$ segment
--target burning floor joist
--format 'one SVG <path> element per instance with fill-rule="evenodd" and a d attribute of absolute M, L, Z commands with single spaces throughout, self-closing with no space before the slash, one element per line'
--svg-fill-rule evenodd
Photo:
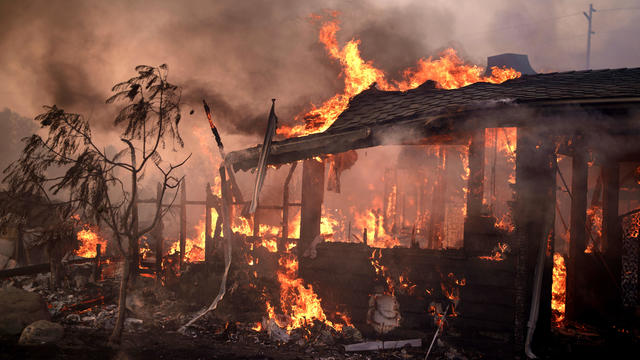
<path fill-rule="evenodd" d="M 535 74 L 524 55 L 506 54 L 490 58 L 488 70 L 466 63 L 450 48 L 437 59 L 423 59 L 395 82 L 360 56 L 356 39 L 339 48 L 335 17 L 322 23 L 319 39 L 331 57 L 343 66 L 344 91 L 297 117 L 297 125 L 278 124 L 276 100 L 272 100 L 263 144 L 226 153 L 215 110 L 202 103 L 221 163 L 199 164 L 216 170 L 203 191 L 186 193 L 192 178 L 176 174 L 192 155 L 171 162 L 160 159 L 160 144 L 184 145 L 177 128 L 181 120 L 179 87 L 168 82 L 166 65 L 136 67 L 136 76 L 115 86 L 109 102 L 126 103 L 116 122 L 128 124 L 122 135 L 123 151 L 103 150 L 93 142 L 88 120 L 52 105 L 35 118 L 48 133 L 27 139 L 24 153 L 6 170 L 8 190 L 0 193 L 2 234 L 0 238 L 0 334 L 5 354 L 26 358 L 46 358 L 48 349 L 56 349 L 61 358 L 155 358 L 412 359 L 548 358 L 605 355 L 640 350 L 638 266 L 640 227 L 640 131 L 640 68 Z M 160 180 L 153 190 L 142 178 L 154 165 Z M 45 170 L 68 166 L 64 176 L 44 180 Z M 52 200 L 48 193 L 68 193 L 69 201 Z M 197 206 L 198 224 L 190 230 L 193 211 Z"/>

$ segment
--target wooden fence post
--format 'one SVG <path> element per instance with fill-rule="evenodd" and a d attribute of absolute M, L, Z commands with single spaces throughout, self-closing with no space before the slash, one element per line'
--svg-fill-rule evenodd
<path fill-rule="evenodd" d="M 181 186 L 181 193 L 180 216 L 180 230 L 179 237 L 180 257 L 179 261 L 180 269 L 183 270 L 183 265 L 185 254 L 186 239 L 187 217 L 186 207 L 187 203 L 186 192 L 186 177 L 184 177 Z"/>

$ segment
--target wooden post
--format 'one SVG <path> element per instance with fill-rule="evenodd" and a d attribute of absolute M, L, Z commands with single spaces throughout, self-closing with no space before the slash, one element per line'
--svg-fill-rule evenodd
<path fill-rule="evenodd" d="M 186 184 L 186 178 L 184 178 L 181 187 L 181 193 L 180 216 L 180 230 L 179 237 L 180 257 L 179 261 L 180 269 L 183 270 L 183 265 L 185 254 L 186 239 L 187 223 L 187 207 Z"/>
<path fill-rule="evenodd" d="M 363 230 L 363 244 L 366 245 L 368 244 L 367 233 L 367 229 L 366 226 Z"/>
<path fill-rule="evenodd" d="M 602 293 L 607 295 L 605 305 L 608 309 L 612 310 L 620 308 L 622 303 L 620 291 L 622 259 L 622 241 L 620 223 L 618 218 L 619 202 L 619 165 L 616 159 L 606 158 L 602 166 L 603 192 L 603 223 L 604 257 L 612 277 L 611 281 L 604 285 Z"/>
<path fill-rule="evenodd" d="M 316 236 L 320 235 L 320 230 L 324 192 L 324 175 L 325 167 L 324 162 L 313 159 L 308 159 L 303 161 L 302 182 L 301 211 L 301 226 L 299 243 L 297 247 L 300 258 L 310 243 Z"/>
<path fill-rule="evenodd" d="M 162 260 L 164 252 L 163 245 L 164 240 L 163 235 L 163 221 L 161 217 L 153 230 L 153 236 L 155 240 L 155 248 L 156 260 L 155 264 L 156 278 L 159 279 L 162 271 Z M 157 185 L 157 197 L 156 197 L 158 209 L 160 210 L 162 205 L 162 186 L 159 182 Z"/>
<path fill-rule="evenodd" d="M 482 128 L 475 131 L 472 135 L 468 151 L 469 175 L 468 182 L 467 205 L 467 215 L 464 226 L 464 234 L 463 247 L 465 251 L 474 251 L 477 247 L 473 245 L 471 237 L 473 233 L 480 225 L 480 221 L 482 209 L 482 204 L 484 189 L 483 183 L 484 179 L 485 136 L 485 129 Z"/>
<path fill-rule="evenodd" d="M 132 216 L 133 230 L 132 232 L 134 236 L 132 240 L 129 245 L 129 247 L 131 262 L 129 267 L 130 271 L 129 284 L 135 284 L 139 273 L 140 258 L 139 243 L 140 236 L 139 231 L 139 218 L 138 199 L 136 194 L 136 198 L 132 200 L 133 202 Z"/>
<path fill-rule="evenodd" d="M 259 227 L 260 223 L 258 214 L 260 210 L 259 205 L 258 206 L 253 215 L 253 235 L 254 237 L 258 237 L 260 236 Z"/>
<path fill-rule="evenodd" d="M 226 169 L 223 163 L 219 169 L 220 176 L 221 180 L 221 202 L 219 210 L 219 215 L 218 219 L 222 218 L 221 222 L 224 229 L 223 233 L 225 240 L 225 244 L 227 239 L 231 243 L 232 243 L 234 236 L 232 228 L 233 221 L 232 220 L 233 215 L 231 210 L 233 201 L 232 198 L 232 190 L 231 188 L 232 184 L 227 180 Z"/>
<path fill-rule="evenodd" d="M 437 167 L 437 183 L 435 184 L 432 202 L 432 215 L 430 221 L 428 243 L 428 247 L 431 249 L 441 249 L 445 234 L 444 231 L 444 226 L 446 206 L 446 163 L 446 151 L 444 147 L 439 147 L 438 154 L 439 163 Z"/>
<path fill-rule="evenodd" d="M 539 314 L 534 339 L 534 344 L 544 344 L 548 339 L 551 326 L 551 293 L 553 261 L 553 231 L 555 220 L 556 161 L 554 143 L 550 134 L 535 131 L 529 128 L 518 128 L 516 164 L 516 209 L 515 213 L 516 235 L 523 237 L 522 246 L 516 250 L 516 256 L 521 255 L 524 263 L 520 269 L 525 273 L 516 276 L 524 281 L 523 287 L 527 303 L 524 318 L 528 319 L 531 303 L 533 286 L 535 279 L 534 275 L 541 244 L 544 240 L 547 247 L 545 253 L 544 269 L 539 304 Z"/>
<path fill-rule="evenodd" d="M 13 257 L 16 261 L 17 266 L 21 266 L 28 265 L 23 261 L 24 257 L 24 251 L 25 249 L 23 241 L 23 236 L 24 232 L 21 225 L 19 225 L 17 231 L 17 236 L 16 241 L 14 245 L 14 255 Z"/>
<path fill-rule="evenodd" d="M 99 243 L 97 244 L 96 245 L 96 255 L 94 259 L 93 279 L 94 282 L 98 282 L 101 278 L 101 244 Z"/>
<path fill-rule="evenodd" d="M 395 181 L 394 170 L 393 168 L 386 168 L 384 174 L 384 187 L 383 210 L 383 227 L 388 233 L 392 232 L 395 226 L 395 210 L 392 205 L 395 204 L 395 199 L 391 200 L 389 199 L 393 194 L 393 190 L 396 185 Z"/>
<path fill-rule="evenodd" d="M 211 215 L 212 215 L 213 201 L 213 195 L 211 191 L 210 183 L 207 182 L 205 192 L 206 197 L 205 206 L 205 263 L 209 263 L 211 259 L 211 253 L 213 249 L 213 240 L 212 235 L 213 227 Z"/>
<path fill-rule="evenodd" d="M 582 261 L 587 242 L 586 223 L 587 200 L 588 190 L 588 155 L 587 150 L 584 144 L 584 140 L 580 135 L 573 138 L 573 150 L 571 184 L 571 207 L 569 256 L 566 265 L 566 316 L 567 320 L 577 320 L 584 308 L 584 299 L 579 295 L 581 287 L 585 285 L 585 280 L 580 271 L 583 267 L 584 262 Z"/>
<path fill-rule="evenodd" d="M 222 237 L 222 213 L 220 209 L 221 208 L 216 208 L 217 216 L 213 240 L 214 238 L 214 247 L 217 247 Z"/>
<path fill-rule="evenodd" d="M 278 244 L 278 252 L 284 252 L 286 248 L 286 243 L 288 238 L 289 226 L 288 228 L 289 210 L 289 188 L 291 179 L 294 172 L 297 166 L 298 162 L 292 163 L 284 183 L 283 189 L 283 193 L 282 228 L 282 235 L 280 244 Z"/>

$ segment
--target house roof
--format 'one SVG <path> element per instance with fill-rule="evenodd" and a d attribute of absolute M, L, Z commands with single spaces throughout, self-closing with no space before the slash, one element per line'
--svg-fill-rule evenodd
<path fill-rule="evenodd" d="M 269 163 L 278 164 L 299 160 L 322 154 L 342 152 L 347 150 L 390 143 L 407 143 L 407 139 L 427 139 L 439 136 L 439 142 L 453 141 L 453 132 L 469 130 L 469 123 L 452 122 L 453 118 L 474 116 L 498 110 L 502 114 L 509 109 L 525 105 L 546 108 L 559 106 L 600 107 L 616 104 L 640 105 L 640 68 L 626 68 L 526 75 L 500 84 L 478 83 L 457 89 L 447 90 L 436 88 L 435 83 L 430 80 L 417 88 L 407 91 L 380 91 L 373 86 L 352 98 L 347 108 L 325 132 L 273 142 Z M 226 159 L 236 170 L 246 170 L 255 166 L 259 155 L 259 146 L 230 153 Z M 491 125 L 477 122 L 472 127 L 491 127 Z M 517 125 L 519 120 L 510 119 Z"/>

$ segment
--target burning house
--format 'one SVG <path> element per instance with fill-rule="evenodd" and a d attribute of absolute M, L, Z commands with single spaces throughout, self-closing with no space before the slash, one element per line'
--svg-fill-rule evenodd
<path fill-rule="evenodd" d="M 227 153 L 216 122 L 228 120 L 219 98 L 203 106 L 213 137 L 192 127 L 203 154 L 189 175 L 173 173 L 191 158 L 189 154 L 174 164 L 158 155 L 167 135 L 181 147 L 185 143 L 179 135 L 181 88 L 167 81 L 168 66 L 137 66 L 136 77 L 116 85 L 108 102 L 125 102 L 114 124 L 123 125 L 125 149 L 113 154 L 92 141 L 88 119 L 53 106 L 35 119 L 51 131 L 46 141 L 35 135 L 12 173 L 22 175 L 54 166 L 70 166 L 70 180 L 57 185 L 82 204 L 80 214 L 50 210 L 56 207 L 12 206 L 9 194 L 23 188 L 24 177 L 11 177 L 12 191 L 0 194 L 6 208 L 19 214 L 29 226 L 3 216 L 0 229 L 0 306 L 9 310 L 0 319 L 0 336 L 11 335 L 8 353 L 33 355 L 21 345 L 63 342 L 62 358 L 95 348 L 108 358 L 188 357 L 257 358 L 362 359 L 358 351 L 383 350 L 375 358 L 428 358 L 517 358 L 589 353 L 595 342 L 581 341 L 602 328 L 636 346 L 640 343 L 638 270 L 640 226 L 640 132 L 640 68 L 536 74 L 525 55 L 505 54 L 489 57 L 487 69 L 464 62 L 453 49 L 445 49 L 438 58 L 423 58 L 394 80 L 360 56 L 358 39 L 339 47 L 337 13 L 310 16 L 321 24 L 318 38 L 331 59 L 340 66 L 345 88 L 320 105 L 312 105 L 289 122 L 278 123 L 273 99 L 263 144 Z M 28 150 L 51 141 L 74 155 L 78 146 L 84 155 L 68 161 L 47 146 L 39 154 Z M 31 338 L 34 324 L 49 320 L 51 339 Z M 196 171 L 204 191 L 200 198 L 186 195 Z M 560 334 L 569 339 L 558 353 L 549 350 Z M 199 218 L 196 227 L 188 227 L 196 206 Z M 160 171 L 144 179 L 144 165 Z M 14 313 L 27 314 L 18 328 Z M 215 145 L 219 159 L 205 145 Z M 109 197 L 119 190 L 118 202 Z M 122 333 L 132 337 L 121 343 Z"/>
<path fill-rule="evenodd" d="M 526 75 L 498 84 L 482 82 L 449 91 L 431 80 L 407 91 L 384 91 L 374 84 L 351 99 L 346 108 L 323 132 L 276 141 L 271 145 L 268 163 L 277 167 L 302 162 L 299 240 L 295 239 L 301 279 L 310 284 L 322 300 L 322 309 L 347 312 L 357 328 L 405 336 L 413 331 L 433 331 L 446 309 L 451 336 L 460 342 L 500 350 L 501 357 L 532 350 L 548 341 L 553 321 L 612 321 L 637 308 L 637 218 L 637 156 L 640 149 L 635 142 L 640 101 L 640 68 Z M 323 217 L 339 207 L 328 192 L 341 184 L 344 203 L 356 203 L 363 194 L 354 190 L 367 184 L 347 185 L 347 174 L 370 152 L 386 148 L 396 148 L 396 155 L 367 169 L 373 182 L 383 183 L 382 190 L 369 196 L 383 199 L 369 211 L 372 221 L 363 226 L 347 215 L 330 237 L 323 233 Z M 230 153 L 224 161 L 236 171 L 256 168 L 261 146 Z M 564 286 L 566 268 L 566 294 L 557 294 Z"/>

